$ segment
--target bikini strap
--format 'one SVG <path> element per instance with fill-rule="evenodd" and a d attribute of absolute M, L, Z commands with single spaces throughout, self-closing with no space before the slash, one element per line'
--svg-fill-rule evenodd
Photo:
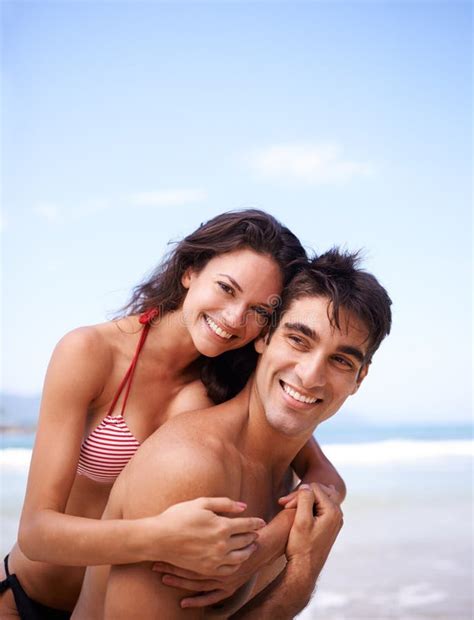
<path fill-rule="evenodd" d="M 10 577 L 9 567 L 8 566 L 8 562 L 9 554 L 7 554 L 4 559 L 4 565 L 6 577 Z"/>
<path fill-rule="evenodd" d="M 109 409 L 107 415 L 110 415 L 113 411 L 125 386 L 127 386 L 122 406 L 120 415 L 123 416 L 130 391 L 134 373 L 138 360 L 139 355 L 143 347 L 151 326 L 153 320 L 157 317 L 159 313 L 155 307 L 139 315 L 139 322 L 144 325 L 134 356 L 128 369 L 120 384 Z"/>

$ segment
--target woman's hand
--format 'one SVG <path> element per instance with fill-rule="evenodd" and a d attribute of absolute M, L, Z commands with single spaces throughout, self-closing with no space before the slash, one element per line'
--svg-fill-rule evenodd
<path fill-rule="evenodd" d="M 175 566 L 161 562 L 154 564 L 154 570 L 163 573 L 163 583 L 174 587 L 186 589 L 195 594 L 181 600 L 181 607 L 203 607 L 215 604 L 231 596 L 247 582 L 250 582 L 253 576 L 264 567 L 270 565 L 285 552 L 289 533 L 294 519 L 295 510 L 281 510 L 266 527 L 258 531 L 258 548 L 238 569 L 229 574 L 216 574 L 205 577 L 199 567 L 199 572 L 183 571 Z"/>
<path fill-rule="evenodd" d="M 287 495 L 279 498 L 278 503 L 285 508 L 297 508 L 297 499 L 299 490 L 301 485 L 299 485 L 296 489 Z M 344 498 L 342 496 L 337 490 L 334 485 L 320 485 L 325 491 L 328 496 L 333 502 L 340 506 Z M 308 486 L 307 484 L 304 486 Z"/>
<path fill-rule="evenodd" d="M 181 599 L 181 608 L 201 608 L 218 603 L 231 596 L 244 585 L 250 581 L 258 568 L 253 561 L 255 554 L 239 567 L 233 575 L 206 577 L 197 572 L 184 570 L 169 564 L 158 562 L 153 566 L 153 570 L 163 573 L 162 582 L 166 585 L 181 589 L 189 590 L 194 595 Z"/>
<path fill-rule="evenodd" d="M 201 576 L 224 577 L 235 573 L 244 561 L 249 559 L 256 549 L 257 530 L 266 525 L 262 519 L 253 517 L 231 518 L 219 515 L 218 513 L 238 514 L 246 510 L 246 504 L 226 498 L 199 498 L 194 500 L 175 504 L 156 517 L 146 518 L 149 522 L 159 520 L 160 533 L 155 542 L 157 549 L 155 557 L 148 557 L 147 560 L 154 560 L 158 557 L 167 563 L 188 571 L 199 572 Z"/>

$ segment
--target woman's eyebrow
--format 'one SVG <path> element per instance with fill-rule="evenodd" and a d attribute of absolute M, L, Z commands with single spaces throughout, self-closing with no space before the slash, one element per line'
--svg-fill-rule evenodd
<path fill-rule="evenodd" d="M 230 275 L 220 273 L 216 275 L 227 277 L 234 286 L 241 292 L 243 292 L 242 288 L 240 286 Z"/>

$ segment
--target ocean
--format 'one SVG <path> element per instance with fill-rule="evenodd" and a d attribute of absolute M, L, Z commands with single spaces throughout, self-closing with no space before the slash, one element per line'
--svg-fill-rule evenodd
<path fill-rule="evenodd" d="M 317 436 L 324 450 L 346 481 L 349 495 L 343 505 L 344 525 L 318 582 L 316 590 L 308 607 L 298 616 L 298 620 L 389 620 L 471 620 L 473 616 L 473 539 L 472 486 L 474 446 L 470 427 L 454 425 L 450 427 L 430 426 L 406 426 L 321 429 Z M 33 435 L 2 435 L 0 448 L 1 484 L 1 551 L 6 553 L 16 537 L 19 515 L 24 494 Z"/>

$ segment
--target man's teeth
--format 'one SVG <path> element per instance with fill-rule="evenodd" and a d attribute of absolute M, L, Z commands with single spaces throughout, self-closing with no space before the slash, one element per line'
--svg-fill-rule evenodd
<path fill-rule="evenodd" d="M 310 398 L 303 395 L 291 388 L 285 383 L 283 383 L 283 388 L 285 392 L 291 396 L 296 400 L 305 403 L 309 404 L 313 404 L 317 402 L 318 398 Z"/>
<path fill-rule="evenodd" d="M 227 332 L 222 329 L 207 316 L 206 315 L 205 319 L 210 328 L 218 335 L 223 338 L 228 339 L 232 338 L 232 334 L 231 334 Z"/>

